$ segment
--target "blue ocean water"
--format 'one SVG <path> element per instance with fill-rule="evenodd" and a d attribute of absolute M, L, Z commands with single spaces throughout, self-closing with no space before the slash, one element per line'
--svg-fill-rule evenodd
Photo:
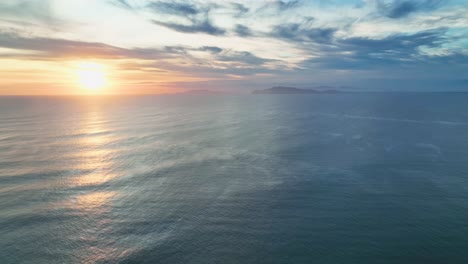
<path fill-rule="evenodd" d="M 362 94 L 216 96 L 34 97 L 0 97 L 0 263 L 321 263 L 468 263 L 468 93 L 404 93 Z"/>

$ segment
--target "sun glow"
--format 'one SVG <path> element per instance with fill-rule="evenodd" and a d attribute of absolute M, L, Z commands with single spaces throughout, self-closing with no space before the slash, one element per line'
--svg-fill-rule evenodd
<path fill-rule="evenodd" d="M 95 91 L 104 88 L 107 84 L 107 80 L 105 71 L 103 65 L 97 63 L 91 62 L 84 62 L 79 64 L 77 72 L 78 82 L 80 86 L 89 90 Z"/>

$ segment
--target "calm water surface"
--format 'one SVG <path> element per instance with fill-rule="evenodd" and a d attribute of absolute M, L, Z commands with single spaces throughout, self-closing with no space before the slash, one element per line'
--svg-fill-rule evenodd
<path fill-rule="evenodd" d="M 214 96 L 80 97 L 0 97 L 0 263 L 290 263 L 468 263 L 468 94 L 377 94 Z"/>

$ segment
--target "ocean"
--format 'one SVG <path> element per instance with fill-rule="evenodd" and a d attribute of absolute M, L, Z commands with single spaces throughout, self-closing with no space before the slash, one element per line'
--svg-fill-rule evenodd
<path fill-rule="evenodd" d="M 468 93 L 344 93 L 311 95 L 198 95 L 70 97 L 0 97 L 0 264 L 21 263 L 253 263 L 468 263 Z"/>

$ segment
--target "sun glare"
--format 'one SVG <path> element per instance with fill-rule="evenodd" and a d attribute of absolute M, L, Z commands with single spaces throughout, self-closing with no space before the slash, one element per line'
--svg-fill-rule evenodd
<path fill-rule="evenodd" d="M 107 81 L 106 76 L 103 65 L 97 63 L 89 62 L 85 62 L 79 64 L 77 72 L 78 80 L 80 86 L 89 90 L 94 90 L 92 91 L 98 90 L 103 88 L 107 85 Z"/>

